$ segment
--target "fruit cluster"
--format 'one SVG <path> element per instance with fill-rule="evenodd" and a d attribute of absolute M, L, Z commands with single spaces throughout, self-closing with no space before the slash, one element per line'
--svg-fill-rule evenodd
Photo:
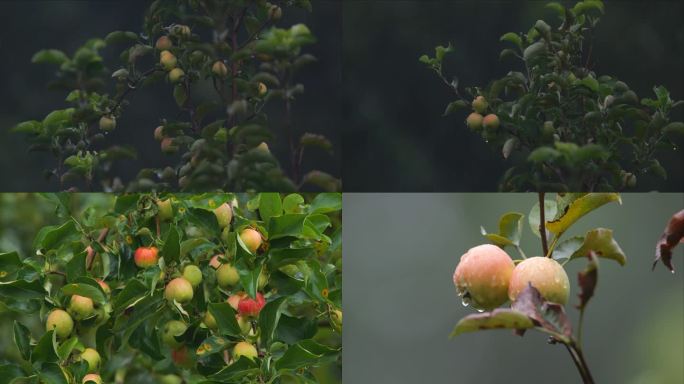
<path fill-rule="evenodd" d="M 514 301 L 527 285 L 533 285 L 547 301 L 563 305 L 568 301 L 570 288 L 568 276 L 562 266 L 552 258 L 544 257 L 531 257 L 523 260 L 516 265 L 509 255 L 502 249 L 494 245 L 484 244 L 470 249 L 462 256 L 453 276 L 453 280 L 459 296 L 461 296 L 465 305 L 470 305 L 479 310 L 491 310 L 504 304 L 509 300 Z"/>
<path fill-rule="evenodd" d="M 474 131 L 479 132 L 481 131 L 483 138 L 487 139 L 491 136 L 494 136 L 500 125 L 499 117 L 493 113 L 486 114 L 489 108 L 489 105 L 486 99 L 480 95 L 475 98 L 472 102 L 472 106 L 473 112 L 467 117 L 466 122 L 469 128 Z"/>

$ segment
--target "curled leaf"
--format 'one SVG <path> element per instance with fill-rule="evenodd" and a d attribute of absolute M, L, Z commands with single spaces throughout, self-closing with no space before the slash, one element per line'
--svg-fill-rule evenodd
<path fill-rule="evenodd" d="M 570 338 L 572 334 L 572 328 L 562 305 L 545 301 L 538 290 L 530 284 L 518 295 L 515 301 L 511 305 L 511 309 L 527 315 L 535 324 L 539 328 L 550 334 L 561 341 Z"/>
<path fill-rule="evenodd" d="M 458 322 L 450 335 L 450 339 L 463 333 L 473 332 L 481 330 L 502 329 L 511 329 L 522 330 L 531 328 L 535 325 L 532 320 L 525 314 L 512 309 L 506 309 L 500 308 L 490 312 L 470 315 L 463 318 Z"/>
<path fill-rule="evenodd" d="M 578 295 L 581 302 L 576 306 L 579 310 L 585 308 L 588 302 L 593 296 L 597 284 L 598 274 L 598 258 L 593 251 L 590 251 L 587 256 L 589 258 L 589 262 L 586 268 L 582 271 L 578 273 L 578 284 L 580 288 L 580 292 Z"/>
<path fill-rule="evenodd" d="M 672 255 L 672 250 L 677 244 L 681 242 L 684 237 L 684 210 L 681 210 L 673 215 L 667 225 L 656 246 L 656 256 L 652 268 L 654 269 L 659 260 L 674 274 L 674 269 L 671 261 Z"/>

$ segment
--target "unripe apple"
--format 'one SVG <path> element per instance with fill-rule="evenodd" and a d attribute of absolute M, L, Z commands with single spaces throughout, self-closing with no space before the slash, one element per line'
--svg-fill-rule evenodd
<path fill-rule="evenodd" d="M 160 141 L 164 138 L 163 131 L 163 126 L 159 126 L 155 128 L 154 132 L 154 136 L 155 140 Z"/>
<path fill-rule="evenodd" d="M 338 309 L 334 309 L 329 313 L 331 325 L 336 332 L 341 332 L 342 330 L 342 321 L 343 315 L 342 311 Z"/>
<path fill-rule="evenodd" d="M 483 121 L 483 117 L 480 113 L 473 112 L 467 117 L 466 122 L 469 128 L 474 131 L 479 131 L 482 127 Z"/>
<path fill-rule="evenodd" d="M 190 282 L 193 287 L 197 287 L 202 281 L 203 277 L 202 272 L 198 266 L 194 265 L 187 265 L 183 270 L 183 277 Z"/>
<path fill-rule="evenodd" d="M 252 360 L 256 358 L 258 354 L 256 349 L 251 343 L 244 341 L 239 342 L 234 346 L 232 355 L 234 360 L 238 360 L 242 356 L 243 356 Z"/>
<path fill-rule="evenodd" d="M 239 301 L 237 310 L 240 315 L 248 317 L 256 317 L 260 312 L 265 305 L 265 299 L 261 293 L 257 292 L 256 298 L 252 298 L 248 296 L 244 297 Z"/>
<path fill-rule="evenodd" d="M 268 11 L 268 15 L 270 20 L 276 21 L 280 20 L 282 17 L 282 8 L 277 5 L 270 5 Z"/>
<path fill-rule="evenodd" d="M 109 286 L 104 280 L 100 279 L 96 279 L 96 280 L 106 295 L 108 296 L 111 294 L 111 290 Z"/>
<path fill-rule="evenodd" d="M 168 154 L 172 154 L 178 151 L 178 146 L 175 145 L 174 142 L 173 138 L 167 137 L 162 139 L 161 144 L 161 148 L 162 152 Z"/>
<path fill-rule="evenodd" d="M 174 84 L 178 83 L 184 78 L 185 74 L 183 70 L 179 68 L 175 68 L 170 71 L 168 75 L 170 82 Z"/>
<path fill-rule="evenodd" d="M 175 278 L 168 283 L 165 289 L 165 298 L 170 301 L 176 300 L 175 301 L 182 304 L 191 301 L 193 297 L 193 289 L 191 283 L 187 280 L 183 278 Z"/>
<path fill-rule="evenodd" d="M 116 126 L 116 122 L 114 117 L 105 115 L 100 118 L 99 122 L 99 126 L 100 130 L 105 131 L 110 131 L 114 130 Z"/>
<path fill-rule="evenodd" d="M 216 61 L 212 66 L 212 73 L 216 76 L 220 78 L 225 78 L 228 74 L 228 70 L 225 64 L 221 61 Z"/>
<path fill-rule="evenodd" d="M 88 364 L 88 373 L 92 373 L 97 372 L 100 368 L 101 362 L 101 358 L 99 354 L 95 349 L 91 348 L 87 348 L 80 354 L 80 359 L 86 361 Z"/>
<path fill-rule="evenodd" d="M 229 226 L 233 216 L 232 207 L 227 203 L 223 203 L 213 211 L 217 219 L 220 228 L 225 228 Z"/>
<path fill-rule="evenodd" d="M 157 50 L 163 51 L 167 51 L 173 47 L 173 44 L 171 40 L 168 36 L 161 36 L 156 42 L 155 46 Z"/>
<path fill-rule="evenodd" d="M 188 26 L 178 24 L 180 25 L 175 25 L 172 30 L 173 33 L 178 36 L 182 37 L 187 38 L 191 36 L 191 30 Z"/>
<path fill-rule="evenodd" d="M 148 268 L 157 265 L 159 257 L 158 256 L 158 249 L 153 246 L 151 247 L 141 247 L 137 248 L 134 254 L 134 260 L 136 265 L 141 268 Z"/>
<path fill-rule="evenodd" d="M 569 292 L 570 288 L 568 276 L 562 266 L 555 259 L 544 257 L 532 257 L 524 260 L 515 267 L 511 276 L 508 295 L 511 300 L 515 300 L 522 291 L 530 284 L 539 291 L 542 296 L 548 301 L 561 304 L 565 304 L 569 297 Z"/>
<path fill-rule="evenodd" d="M 224 288 L 228 288 L 234 286 L 239 283 L 240 279 L 239 273 L 235 267 L 228 263 L 224 263 L 216 271 L 216 278 L 218 283 L 220 287 Z"/>
<path fill-rule="evenodd" d="M 484 244 L 472 248 L 462 255 L 453 276 L 453 280 L 459 295 L 463 297 L 464 303 L 471 303 L 476 309 L 490 310 L 499 306 L 507 301 L 509 282 L 515 265 L 509 255 L 499 247 L 489 244 Z"/>
<path fill-rule="evenodd" d="M 245 228 L 239 235 L 242 241 L 247 247 L 251 253 L 255 253 L 260 246 L 261 246 L 262 242 L 261 234 L 257 231 L 251 228 Z"/>
<path fill-rule="evenodd" d="M 542 135 L 543 137 L 548 139 L 552 138 L 554 133 L 555 133 L 554 125 L 552 121 L 545 121 L 542 128 Z"/>
<path fill-rule="evenodd" d="M 206 327 L 212 330 L 216 330 L 218 328 L 215 317 L 208 311 L 204 313 L 203 322 L 204 323 Z"/>
<path fill-rule="evenodd" d="M 472 107 L 474 111 L 480 114 L 482 114 L 486 111 L 488 107 L 488 103 L 484 97 L 482 96 L 478 96 L 473 100 L 472 105 Z"/>
<path fill-rule="evenodd" d="M 239 303 L 243 298 L 248 297 L 247 293 L 242 291 L 240 291 L 228 297 L 227 301 L 231 306 L 234 310 L 238 310 Z"/>
<path fill-rule="evenodd" d="M 73 320 L 69 314 L 65 311 L 60 309 L 55 309 L 48 315 L 46 323 L 46 331 L 54 330 L 56 334 L 59 339 L 64 339 L 68 337 L 71 333 L 73 329 L 74 325 Z"/>
<path fill-rule="evenodd" d="M 249 334 L 251 330 L 251 323 L 250 321 L 247 317 L 239 315 L 236 315 L 236 320 L 240 328 L 243 335 L 249 335 Z"/>
<path fill-rule="evenodd" d="M 165 200 L 158 200 L 157 203 L 158 211 L 158 215 L 159 219 L 163 221 L 167 221 L 173 218 L 173 210 L 170 198 Z"/>
<path fill-rule="evenodd" d="M 489 114 L 484 117 L 483 121 L 483 125 L 485 129 L 491 130 L 495 130 L 499 128 L 500 122 L 498 116 L 495 114 Z"/>
<path fill-rule="evenodd" d="M 176 58 L 170 51 L 166 50 L 161 52 L 160 57 L 160 63 L 165 70 L 169 71 L 176 67 L 177 63 L 177 59 Z"/>
<path fill-rule="evenodd" d="M 175 339 L 175 336 L 179 336 L 183 334 L 187 329 L 187 325 L 181 321 L 175 320 L 171 320 L 166 323 L 163 328 L 162 333 L 162 340 L 164 343 L 172 348 L 177 348 L 182 346 L 184 342 L 180 342 Z"/>
<path fill-rule="evenodd" d="M 75 320 L 81 320 L 89 317 L 94 314 L 94 305 L 93 300 L 87 297 L 82 296 L 78 295 L 72 295 L 69 303 L 68 311 Z"/>
<path fill-rule="evenodd" d="M 166 374 L 168 375 L 164 375 L 160 376 L 160 384 L 182 384 L 183 380 L 178 376 L 171 374 Z"/>
<path fill-rule="evenodd" d="M 264 83 L 260 82 L 258 84 L 258 92 L 259 96 L 262 96 L 266 94 L 268 90 L 268 88 Z"/>
<path fill-rule="evenodd" d="M 99 384 L 103 384 L 102 380 L 99 374 L 98 374 L 90 373 L 92 374 L 88 374 L 83 377 L 82 384 L 94 383 Z"/>
<path fill-rule="evenodd" d="M 258 150 L 263 152 L 270 153 L 270 150 L 268 145 L 266 142 L 262 142 L 255 148 Z"/>

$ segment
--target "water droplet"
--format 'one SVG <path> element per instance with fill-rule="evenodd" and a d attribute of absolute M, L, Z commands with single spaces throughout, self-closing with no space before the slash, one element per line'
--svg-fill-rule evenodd
<path fill-rule="evenodd" d="M 484 309 L 481 309 L 477 308 L 477 310 L 476 308 L 477 312 L 482 313 L 484 312 Z"/>
<path fill-rule="evenodd" d="M 467 296 L 463 296 L 461 302 L 462 300 L 462 304 L 464 307 L 468 307 L 470 304 L 470 300 Z"/>

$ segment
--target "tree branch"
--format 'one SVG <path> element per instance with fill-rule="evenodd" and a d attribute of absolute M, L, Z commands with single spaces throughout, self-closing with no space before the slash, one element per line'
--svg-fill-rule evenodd
<path fill-rule="evenodd" d="M 96 253 L 94 249 L 92 246 L 88 246 L 87 250 L 86 261 L 86 269 L 89 270 L 93 267 L 92 266 Z M 105 239 L 109 231 L 109 228 L 103 228 L 100 232 L 100 233 L 96 242 L 100 243 L 101 242 Z"/>
<path fill-rule="evenodd" d="M 544 196 L 544 192 L 538 192 L 539 202 L 539 206 L 540 218 L 539 229 L 543 251 L 542 255 L 548 255 L 548 248 L 546 232 L 545 223 L 545 211 Z"/>

